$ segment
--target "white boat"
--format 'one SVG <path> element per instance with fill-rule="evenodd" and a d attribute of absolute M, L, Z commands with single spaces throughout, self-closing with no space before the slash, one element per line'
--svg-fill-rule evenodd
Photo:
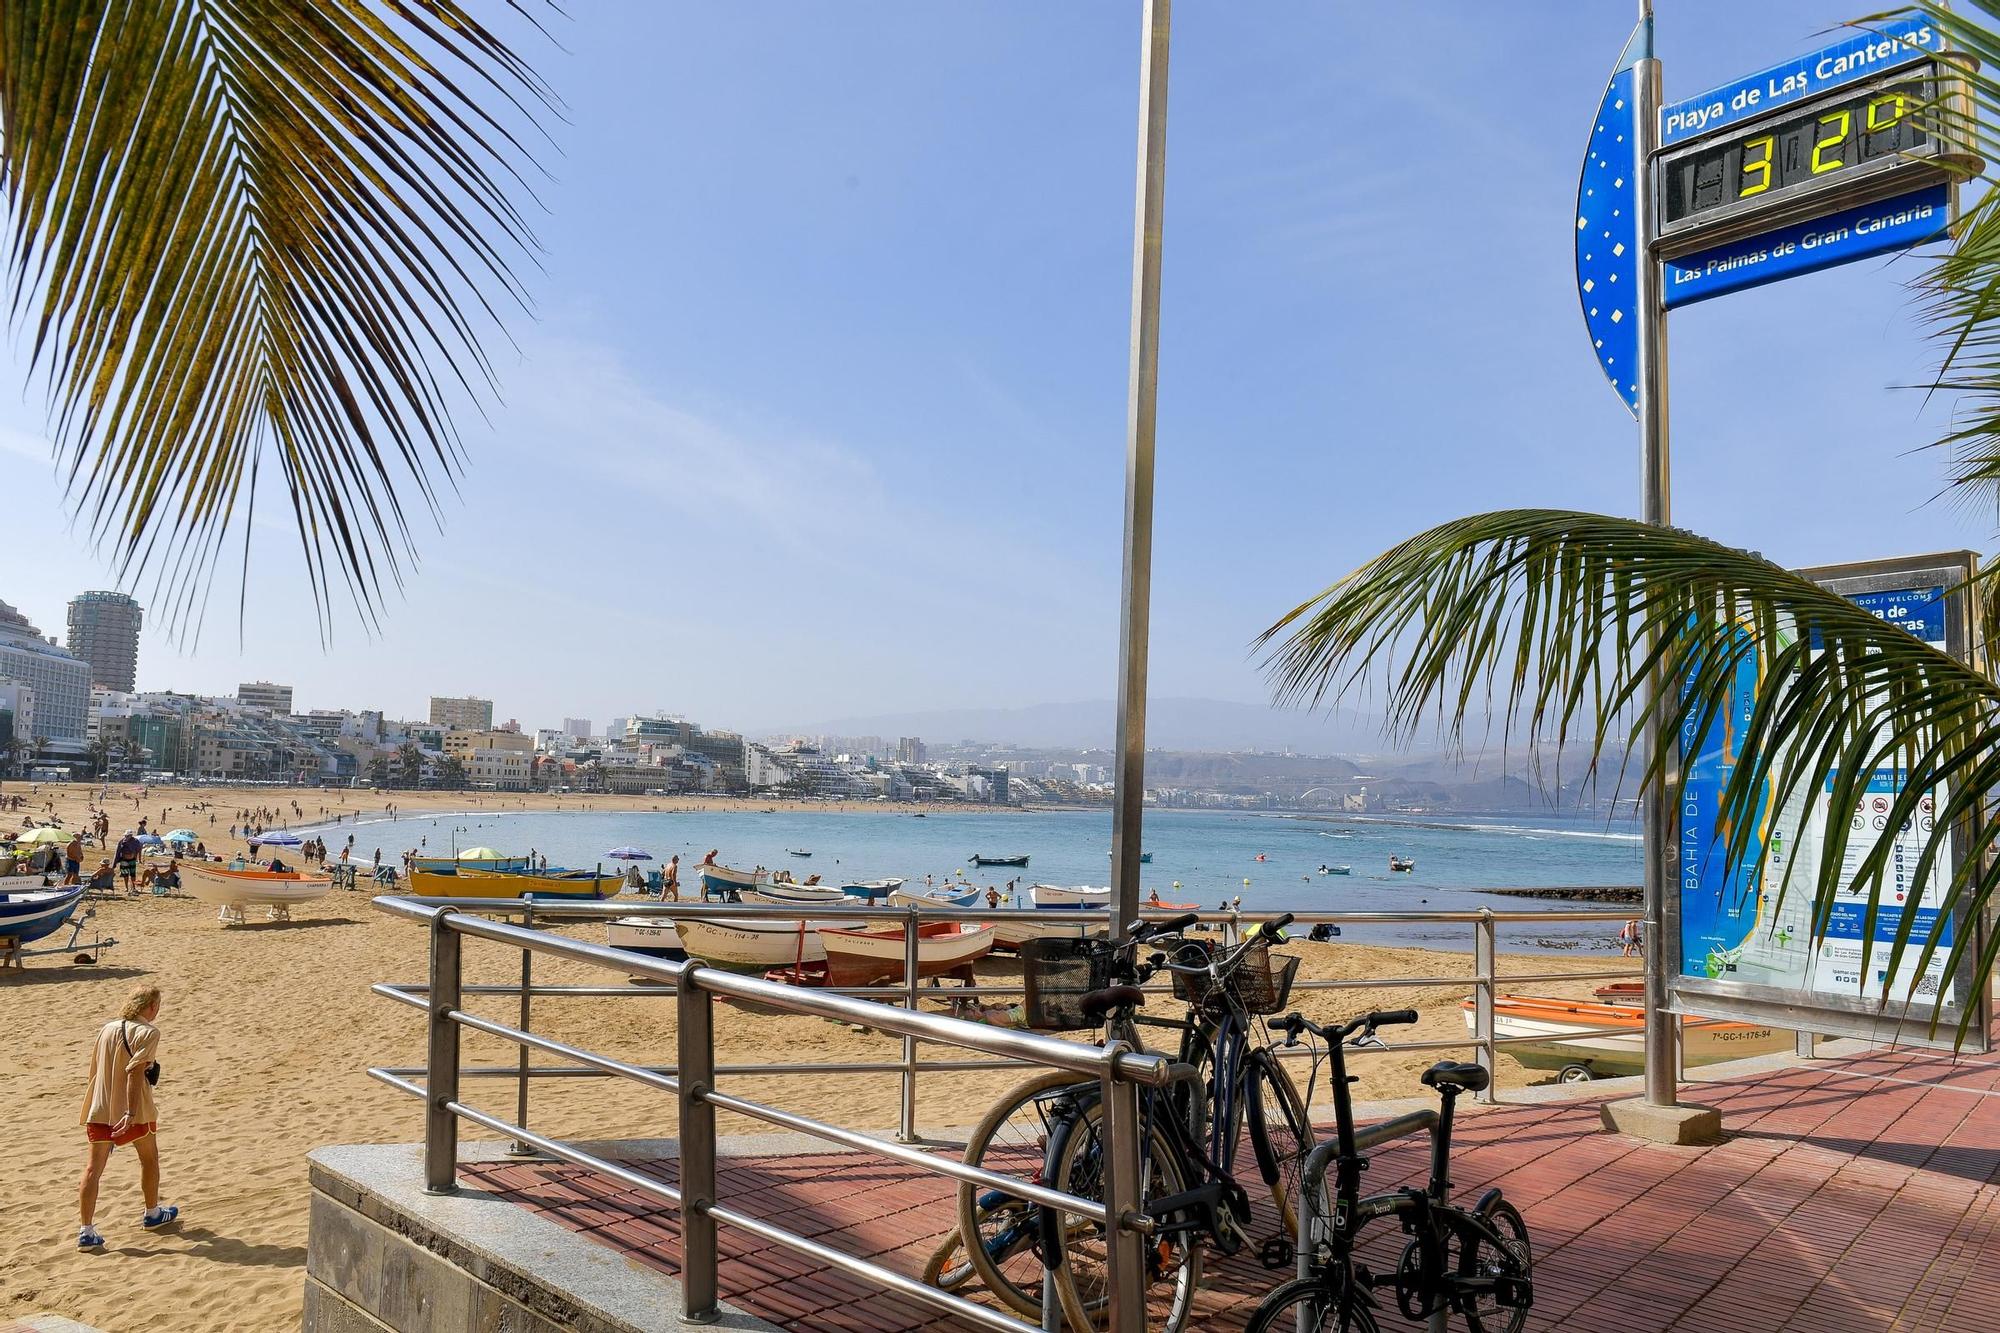
<path fill-rule="evenodd" d="M 1494 1035 L 1534 1039 L 1501 1048 L 1525 1066 L 1558 1070 L 1561 1082 L 1582 1082 L 1593 1078 L 1635 1074 L 1643 1072 L 1645 1015 L 1640 1004 L 1585 1001 L 1554 997 L 1502 994 L 1494 999 Z M 1793 1049 L 1795 1038 L 1789 1030 L 1741 1022 L 1710 1022 L 1684 1015 L 1681 1035 L 1684 1064 L 1692 1066 Z M 1468 998 L 1463 1004 L 1468 1031 L 1476 1031 L 1476 1003 Z M 1612 1029 L 1608 1035 L 1576 1035 Z"/>
<path fill-rule="evenodd" d="M 965 908 L 977 906 L 982 892 L 978 885 L 948 885 L 926 890 L 897 889 L 889 894 L 887 901 L 890 906 L 926 908 L 947 907 Z"/>
<path fill-rule="evenodd" d="M 1030 888 L 1031 901 L 1037 909 L 1088 908 L 1108 908 L 1111 891 L 1110 887 L 1074 886 L 1060 886 L 1037 884 Z"/>
<path fill-rule="evenodd" d="M 837 987 L 866 986 L 879 981 L 901 981 L 905 979 L 907 940 L 904 929 L 871 930 L 833 929 L 819 928 L 826 964 L 826 984 Z M 967 923 L 931 922 L 917 927 L 917 968 L 919 977 L 969 970 L 974 960 L 990 952 L 994 943 L 994 927 Z"/>
<path fill-rule="evenodd" d="M 613 947 L 675 962 L 685 961 L 688 955 L 684 942 L 673 921 L 663 917 L 630 917 L 613 919 L 607 924 L 608 944 Z"/>
<path fill-rule="evenodd" d="M 754 889 L 739 890 L 739 899 L 746 904 L 822 907 L 857 906 L 863 905 L 860 900 L 836 887 L 779 882 L 767 882 Z"/>
<path fill-rule="evenodd" d="M 82 899 L 84 888 L 80 885 L 44 887 L 41 876 L 29 875 L 0 879 L 0 939 L 11 940 L 15 948 L 39 940 L 66 925 Z"/>
<path fill-rule="evenodd" d="M 854 897 L 871 901 L 878 901 L 890 895 L 904 884 L 905 880 L 899 876 L 880 879 L 846 883 L 840 885 L 842 892 Z"/>
<path fill-rule="evenodd" d="M 839 927 L 839 921 L 700 921 L 683 918 L 676 926 L 689 955 L 728 970 L 760 974 L 769 969 L 803 963 L 824 963 L 825 951 L 817 931 L 820 926 Z"/>
<path fill-rule="evenodd" d="M 704 899 L 713 896 L 733 898 L 744 889 L 760 887 L 769 882 L 770 872 L 761 868 L 745 871 L 717 864 L 705 864 L 697 867 Z"/>
<path fill-rule="evenodd" d="M 243 907 L 264 906 L 271 920 L 290 920 L 290 907 L 325 896 L 332 887 L 330 878 L 292 871 L 275 872 L 261 869 L 233 869 L 210 863 L 187 861 L 180 866 L 184 885 L 193 898 L 220 906 L 219 919 L 226 924 L 240 924 L 244 921 Z"/>

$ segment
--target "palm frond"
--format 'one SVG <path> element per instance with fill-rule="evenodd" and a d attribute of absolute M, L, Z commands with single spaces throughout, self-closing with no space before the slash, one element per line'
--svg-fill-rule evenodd
<path fill-rule="evenodd" d="M 535 242 L 520 207 L 533 159 L 517 134 L 554 107 L 552 93 L 502 39 L 452 0 L 14 0 L 0 8 L 0 180 L 11 216 L 7 263 L 15 321 L 31 328 L 33 363 L 47 378 L 52 435 L 80 517 L 128 583 L 151 575 L 170 624 L 196 609 L 222 543 L 249 523 L 264 468 L 273 468 L 287 493 L 324 631 L 336 581 L 368 618 L 412 558 L 411 505 L 432 509 L 462 460 L 451 413 L 494 392 L 493 369 L 481 347 L 504 308 L 525 308 L 528 297 L 512 266 Z"/>
<path fill-rule="evenodd" d="M 1617 742 L 1635 743 L 1648 722 L 1699 737 L 1731 707 L 1736 763 L 1721 799 L 1727 861 L 1764 873 L 1769 844 L 1748 847 L 1755 817 L 1823 785 L 1828 812 L 1815 881 L 1794 888 L 1788 861 L 1781 890 L 1811 893 L 1814 930 L 1823 933 L 1843 887 L 1869 890 L 1863 969 L 1899 829 L 1934 792 L 1939 805 L 1913 877 L 1922 884 L 1935 866 L 1949 877 L 1943 909 L 1984 911 L 2000 872 L 1977 853 L 1944 865 L 1948 830 L 1970 831 L 2000 776 L 2000 687 L 1969 667 L 1815 584 L 1758 557 L 1682 531 L 1586 513 L 1524 509 L 1476 516 L 1435 527 L 1390 550 L 1287 614 L 1259 640 L 1280 703 L 1328 705 L 1379 685 L 1389 732 L 1400 740 L 1432 721 L 1454 738 L 1485 716 L 1537 743 L 1586 745 L 1595 759 Z M 1880 832 L 1849 854 L 1848 829 L 1868 797 L 1867 777 L 1882 767 L 1902 770 L 1902 783 Z M 1917 913 L 1905 912 L 1888 953 L 1888 973 L 1900 975 Z M 1646 758 L 1642 781 L 1670 777 L 1672 745 Z M 1946 969 L 1956 971 L 1970 942 L 1963 932 L 1951 943 Z M 1761 667 L 1746 701 L 1737 676 L 1747 662 Z M 1679 685 L 1648 698 L 1640 687 L 1653 674 Z M 1938 947 L 1926 938 L 1915 961 L 1919 975 Z"/>

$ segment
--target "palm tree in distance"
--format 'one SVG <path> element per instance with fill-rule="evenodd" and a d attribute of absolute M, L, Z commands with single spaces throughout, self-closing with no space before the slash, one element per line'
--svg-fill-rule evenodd
<path fill-rule="evenodd" d="M 13 0 L 0 23 L 0 183 L 11 219 L 6 276 L 37 372 L 46 379 L 56 460 L 80 516 L 124 583 L 151 577 L 171 625 L 197 623 L 215 558 L 233 533 L 246 534 L 260 483 L 281 486 L 298 532 L 324 636 L 335 584 L 368 622 L 412 557 L 412 504 L 431 509 L 462 461 L 451 414 L 493 391 L 493 370 L 480 344 L 505 306 L 526 307 L 512 264 L 535 244 L 520 204 L 530 198 L 528 137 L 554 97 L 502 36 L 452 0 Z M 475 8 L 514 27 L 533 29 L 536 0 Z"/>
<path fill-rule="evenodd" d="M 1728 709 L 1737 761 L 1720 796 L 1725 865 L 1761 879 L 1771 858 L 1770 840 L 1752 837 L 1757 815 L 1820 789 L 1828 830 L 1809 881 L 1792 857 L 1776 877 L 1781 894 L 1810 894 L 1813 936 L 1825 938 L 1837 892 L 1850 885 L 1867 893 L 1862 970 L 1912 979 L 1899 1001 L 1912 999 L 1926 966 L 1942 956 L 1947 977 L 1969 962 L 1983 988 L 2000 942 L 1960 930 L 1942 951 L 1935 936 L 1912 939 L 1917 912 L 1903 911 L 1884 963 L 1872 938 L 1896 873 L 1915 885 L 1943 876 L 1943 911 L 1983 919 L 2000 883 L 1999 822 L 1981 823 L 2000 776 L 2000 690 L 1989 677 L 1802 577 L 1758 557 L 1687 532 L 1589 513 L 1517 509 L 1448 521 L 1389 549 L 1287 614 L 1259 638 L 1279 701 L 1319 705 L 1378 689 L 1390 732 L 1403 740 L 1432 725 L 1457 744 L 1483 728 L 1536 750 L 1581 745 L 1596 762 L 1638 741 L 1648 722 L 1699 737 Z M 1944 351 L 1933 389 L 1955 393 L 1960 413 L 1945 445 L 1950 492 L 2000 511 L 2000 201 L 1987 177 L 1947 250 L 1920 282 L 1926 309 Z M 1984 127 L 2000 124 L 2000 0 L 1974 0 L 1955 14 L 1928 0 L 1914 7 L 1982 62 L 1972 75 L 1974 123 L 1941 127 L 1995 162 L 2000 148 Z M 1865 832 L 1869 773 L 1900 768 L 1902 783 L 1877 834 Z M 1920 825 L 1920 803 L 1935 792 L 1938 807 L 1915 866 L 1894 866 L 1899 828 Z M 1991 570 L 1970 588 L 1980 637 L 1994 643 L 2000 602 Z M 1671 742 L 1635 775 L 1643 783 L 1670 778 Z M 1966 839 L 1957 869 L 1948 860 L 1950 832 Z M 1649 677 L 1671 683 L 1648 700 L 1640 688 Z"/>

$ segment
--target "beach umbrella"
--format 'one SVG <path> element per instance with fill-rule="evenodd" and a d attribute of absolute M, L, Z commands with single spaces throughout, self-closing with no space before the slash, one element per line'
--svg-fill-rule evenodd
<path fill-rule="evenodd" d="M 479 846 L 463 850 L 457 853 L 457 859 L 461 861 L 492 861 L 509 859 L 507 855 L 487 846 Z"/>
<path fill-rule="evenodd" d="M 71 837 L 69 833 L 53 827 L 38 827 L 15 837 L 15 843 L 25 845 L 47 843 L 68 843 Z"/>
<path fill-rule="evenodd" d="M 283 830 L 248 839 L 264 846 L 300 846 L 303 841 L 298 835 Z"/>
<path fill-rule="evenodd" d="M 163 845 L 165 840 L 157 834 L 147 833 L 138 835 L 137 841 L 144 846 L 156 846 Z"/>
<path fill-rule="evenodd" d="M 191 830 L 183 828 L 173 830 L 166 835 L 166 841 L 178 843 L 193 843 L 199 841 L 199 836 Z"/>
<path fill-rule="evenodd" d="M 655 859 L 649 851 L 628 845 L 609 850 L 605 854 L 607 858 L 634 861 Z"/>

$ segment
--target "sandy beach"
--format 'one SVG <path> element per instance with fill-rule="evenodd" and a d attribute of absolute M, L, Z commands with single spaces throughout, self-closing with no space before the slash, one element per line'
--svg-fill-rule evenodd
<path fill-rule="evenodd" d="M 295 911 L 295 921 L 221 928 L 212 907 L 186 899 L 121 899 L 102 904 L 95 925 L 122 942 L 91 968 L 48 957 L 0 978 L 0 1030 L 7 1032 L 0 1120 L 9 1127 L 12 1178 L 0 1208 L 0 1317 L 54 1311 L 111 1330 L 278 1330 L 298 1327 L 306 1236 L 305 1151 L 328 1142 L 414 1142 L 422 1133 L 418 1105 L 365 1077 L 367 1065 L 421 1062 L 421 1016 L 367 992 L 376 980 L 418 981 L 424 973 L 424 932 L 375 910 L 367 893 L 340 891 Z M 175 1232 L 142 1234 L 136 1162 L 127 1151 L 114 1155 L 98 1213 L 110 1253 L 90 1257 L 74 1251 L 74 1188 L 84 1144 L 77 1118 L 89 1040 L 135 983 L 164 987 L 160 1134 L 166 1199 L 184 1208 Z M 639 1063 L 670 1063 L 675 1043 L 673 1000 L 635 992 L 630 998 L 536 1001 L 534 1028 Z M 672 1135 L 675 1115 L 667 1099 L 624 1084 L 566 1078 L 535 1083 L 529 1123 L 563 1138 Z M 718 1051 L 724 1061 L 892 1059 L 896 1042 L 816 1020 L 756 1016 L 724 1007 L 717 1014 Z M 838 1123 L 877 1131 L 895 1124 L 898 1080 L 892 1075 L 725 1079 L 728 1090 Z M 1370 946 L 1355 929 L 1347 941 L 1289 946 L 1303 957 L 1302 976 L 1337 979 L 1470 976 L 1469 954 Z M 1373 1007 L 1418 1007 L 1425 1015 L 1414 1036 L 1446 1039 L 1464 1032 L 1458 1002 L 1469 988 L 1389 986 L 1300 993 L 1299 1008 L 1324 1019 Z M 931 1132 L 968 1124 L 1018 1073 L 927 1074 L 919 1091 L 919 1122 Z M 187 812 L 194 801 L 214 801 L 222 830 L 243 806 L 291 800 L 274 789 L 152 790 L 139 809 L 165 825 L 207 829 Z M 1435 1053 L 1373 1055 L 1361 1066 L 1360 1097 L 1382 1099 L 1420 1094 L 1415 1075 Z M 465 794 L 396 793 L 403 810 L 578 808 L 577 798 L 497 797 L 475 807 Z M 520 956 L 476 942 L 467 945 L 467 981 L 517 979 Z M 1504 960 L 1503 972 L 1576 972 L 1606 968 L 1603 955 Z M 378 793 L 296 793 L 308 811 L 378 808 Z M 471 1101 L 511 1118 L 513 1082 L 468 1080 Z M 468 1064 L 513 1064 L 515 1047 L 467 1033 Z M 537 980 L 602 983 L 604 973 L 538 959 Z M 81 819 L 88 791 L 44 789 L 72 825 Z M 498 997 L 473 1001 L 475 1010 L 511 1023 L 517 1001 Z M 1545 1078 L 1502 1057 L 1503 1087 Z M 1011 958 L 981 964 L 982 980 L 1019 976 Z M 1591 982 L 1537 984 L 1536 991 L 1586 994 Z M 137 1265 L 114 1276 L 97 1265 Z M 601 926 L 572 932 L 601 940 Z"/>

